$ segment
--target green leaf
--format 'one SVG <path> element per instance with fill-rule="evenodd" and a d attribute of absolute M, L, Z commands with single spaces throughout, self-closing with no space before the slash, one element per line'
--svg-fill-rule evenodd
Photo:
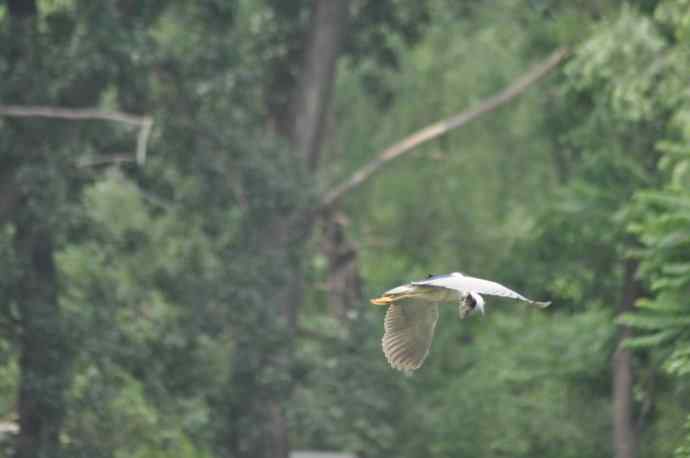
<path fill-rule="evenodd" d="M 651 285 L 652 290 L 658 291 L 668 289 L 675 289 L 680 288 L 686 285 L 690 279 L 681 277 L 682 278 L 675 278 L 665 277 L 653 281 Z"/>
<path fill-rule="evenodd" d="M 689 311 L 687 305 L 666 300 L 652 299 L 644 298 L 637 301 L 636 304 L 637 307 L 642 309 L 669 312 L 682 312 Z"/>
<path fill-rule="evenodd" d="M 671 329 L 652 334 L 629 338 L 624 341 L 623 344 L 625 348 L 644 348 L 655 347 L 679 335 L 682 330 L 675 329 Z"/>
<path fill-rule="evenodd" d="M 662 267 L 662 271 L 665 273 L 675 275 L 687 275 L 690 279 L 690 262 L 682 262 L 678 263 L 673 263 L 667 264 Z"/>
<path fill-rule="evenodd" d="M 657 247 L 661 249 L 677 248 L 685 244 L 690 243 L 690 234 L 686 231 L 677 231 L 669 234 L 660 239 L 656 243 Z"/>
<path fill-rule="evenodd" d="M 627 325 L 635 328 L 652 330 L 656 329 L 679 328 L 690 326 L 690 316 L 665 316 L 637 313 L 626 313 L 618 317 L 616 321 L 618 324 Z"/>

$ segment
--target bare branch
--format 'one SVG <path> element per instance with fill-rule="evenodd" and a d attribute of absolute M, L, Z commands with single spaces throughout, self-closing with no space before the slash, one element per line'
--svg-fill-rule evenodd
<path fill-rule="evenodd" d="M 41 117 L 68 120 L 102 120 L 122 123 L 139 128 L 139 132 L 137 140 L 136 159 L 138 164 L 144 164 L 146 157 L 146 151 L 148 142 L 153 124 L 153 119 L 149 116 L 142 116 L 114 111 L 106 111 L 95 109 L 82 109 L 44 106 L 30 106 L 0 105 L 0 116 L 15 117 Z"/>
<path fill-rule="evenodd" d="M 134 162 L 135 160 L 130 153 L 118 153 L 106 157 L 91 159 L 84 159 L 77 161 L 76 165 L 78 168 L 93 167 L 97 166 L 115 164 L 119 164 L 131 162 Z"/>
<path fill-rule="evenodd" d="M 346 194 L 360 185 L 389 162 L 407 153 L 419 145 L 436 138 L 454 129 L 461 127 L 485 114 L 493 111 L 525 92 L 530 86 L 544 77 L 561 63 L 569 53 L 568 49 L 560 48 L 539 64 L 498 93 L 484 100 L 475 107 L 424 128 L 405 138 L 401 141 L 385 149 L 374 159 L 353 173 L 349 178 L 326 193 L 321 201 L 320 210 L 324 210 L 332 205 Z"/>
<path fill-rule="evenodd" d="M 137 145 L 136 158 L 138 164 L 143 165 L 146 159 L 146 156 L 148 141 L 151 131 L 153 124 L 153 119 L 150 117 L 143 117 L 142 124 L 139 133 L 137 141 Z"/>

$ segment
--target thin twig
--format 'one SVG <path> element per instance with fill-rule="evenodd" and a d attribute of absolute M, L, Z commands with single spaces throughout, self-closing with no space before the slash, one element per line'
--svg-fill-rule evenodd
<path fill-rule="evenodd" d="M 114 164 L 118 164 L 130 162 L 134 162 L 135 160 L 130 153 L 118 153 L 106 157 L 90 159 L 84 159 L 77 161 L 76 166 L 79 168 L 92 167 L 104 165 Z"/>
<path fill-rule="evenodd" d="M 148 142 L 153 124 L 153 119 L 149 116 L 142 116 L 126 113 L 114 111 L 105 111 L 97 109 L 83 109 L 45 106 L 32 106 L 0 105 L 0 116 L 17 117 L 41 117 L 68 120 L 103 120 L 123 123 L 132 126 L 137 127 L 139 130 L 137 141 L 136 156 L 137 163 L 142 164 L 145 162 Z"/>
<path fill-rule="evenodd" d="M 360 185 L 389 162 L 409 152 L 419 145 L 436 138 L 454 129 L 461 127 L 485 114 L 493 111 L 512 100 L 524 92 L 532 85 L 544 77 L 560 64 L 570 52 L 565 48 L 560 48 L 552 54 L 545 60 L 496 94 L 484 100 L 475 107 L 424 128 L 409 136 L 380 152 L 378 156 L 353 173 L 349 178 L 326 193 L 320 203 L 319 209 L 323 211 L 331 206 L 346 194 Z"/>

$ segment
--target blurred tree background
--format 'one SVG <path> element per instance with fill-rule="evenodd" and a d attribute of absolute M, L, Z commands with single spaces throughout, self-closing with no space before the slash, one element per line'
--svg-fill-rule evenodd
<path fill-rule="evenodd" d="M 690 4 L 689 0 L 575 1 L 548 0 L 471 2 L 450 0 L 151 0 L 3 0 L 0 11 L 0 455 L 24 458 L 73 457 L 288 457 L 291 450 L 348 451 L 360 457 L 690 457 Z M 545 312 L 491 298 L 487 317 L 457 321 L 455 307 L 445 307 L 429 359 L 411 378 L 388 368 L 380 349 L 384 313 L 367 299 L 387 288 L 427 275 L 457 270 L 496 280 L 555 304 Z M 516 100 L 411 151 L 333 201 L 323 199 L 386 148 L 423 127 L 480 104 L 561 47 L 569 50 L 568 58 Z M 139 132 L 149 119 L 154 123 L 148 139 Z"/>

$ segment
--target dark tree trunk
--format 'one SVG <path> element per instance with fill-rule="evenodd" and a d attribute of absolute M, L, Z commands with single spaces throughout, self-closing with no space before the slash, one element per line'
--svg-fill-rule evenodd
<path fill-rule="evenodd" d="M 309 170 L 316 171 L 321 158 L 322 145 L 325 135 L 332 88 L 335 79 L 336 59 L 347 22 L 349 2 L 344 0 L 320 0 L 314 2 L 312 21 L 305 50 L 305 57 L 295 107 L 293 138 L 298 150 L 306 160 Z M 360 299 L 359 273 L 356 261 L 356 248 L 345 232 L 344 220 L 341 213 L 334 211 L 322 216 L 323 229 L 321 249 L 328 260 L 328 276 L 327 281 L 329 309 L 332 315 L 343 320 L 354 303 Z"/>
<path fill-rule="evenodd" d="M 613 441 L 616 458 L 637 458 L 637 433 L 633 410 L 633 388 L 634 384 L 633 369 L 633 357 L 632 352 L 621 345 L 624 340 L 632 336 L 632 329 L 623 325 L 618 338 L 618 346 L 613 358 L 612 366 L 613 380 L 613 422 L 614 430 Z M 629 259 L 625 263 L 623 291 L 618 313 L 624 313 L 632 309 L 636 300 L 641 296 L 641 288 L 636 278 L 638 263 Z"/>
<path fill-rule="evenodd" d="M 20 326 L 20 357 L 19 361 L 20 377 L 17 409 L 20 429 L 17 441 L 16 457 L 21 458 L 45 458 L 58 456 L 59 437 L 65 413 L 64 395 L 69 383 L 70 364 L 57 298 L 57 285 L 51 233 L 47 230 L 40 228 L 40 223 L 33 221 L 16 226 L 15 248 L 18 256 L 23 263 L 21 275 L 17 285 Z"/>
<path fill-rule="evenodd" d="M 18 314 L 19 380 L 17 406 L 19 432 L 16 441 L 16 458 L 52 458 L 60 455 L 59 437 L 63 424 L 66 410 L 64 396 L 69 384 L 71 370 L 69 353 L 59 309 L 52 233 L 46 226 L 40 213 L 22 204 L 24 197 L 16 184 L 16 165 L 7 164 L 1 187 L 7 192 L 0 201 L 2 213 L 0 221 L 15 223 L 14 247 L 21 269 L 14 287 Z M 11 26 L 17 39 L 11 43 L 10 59 L 24 60 L 33 58 L 34 52 L 32 45 L 36 27 L 37 4 L 35 0 L 7 0 L 7 7 Z"/>
<path fill-rule="evenodd" d="M 327 286 L 329 311 L 332 316 L 342 321 L 347 320 L 351 312 L 362 299 L 362 283 L 357 262 L 358 258 L 357 246 L 349 239 L 346 230 L 348 221 L 346 216 L 340 212 L 330 212 L 324 216 L 321 248 L 328 261 Z"/>
<path fill-rule="evenodd" d="M 289 458 L 290 452 L 290 447 L 288 435 L 288 428 L 287 419 L 283 407 L 279 401 L 272 401 L 270 405 L 270 423 L 271 445 L 270 456 L 272 457 Z"/>
<path fill-rule="evenodd" d="M 35 16 L 37 12 L 37 8 L 35 0 L 7 0 L 7 6 L 10 16 L 14 18 L 19 19 Z"/>
<path fill-rule="evenodd" d="M 319 163 L 326 124 L 326 114 L 329 108 L 335 78 L 336 62 L 340 51 L 341 39 L 348 22 L 349 0 L 316 0 L 312 2 L 310 26 L 304 46 L 303 62 L 299 74 L 297 86 L 292 99 L 292 116 L 294 120 L 289 133 L 295 151 L 311 173 L 315 173 Z M 303 300 L 304 282 L 304 266 L 300 259 L 295 259 L 289 272 L 290 278 L 283 290 L 277 292 L 278 306 L 287 325 L 286 340 L 281 353 L 275 360 L 283 370 L 292 371 L 294 337 L 296 333 L 299 308 Z M 288 426 L 283 404 L 279 398 L 268 401 L 266 407 L 270 421 L 267 429 L 270 433 L 271 456 L 275 458 L 288 458 L 290 448 L 288 440 Z M 277 229 L 276 239 L 285 244 L 285 251 L 293 251 L 288 245 L 304 239 L 312 232 L 314 220 L 297 221 L 292 224 L 281 224 Z"/>
<path fill-rule="evenodd" d="M 326 114 L 330 104 L 332 90 L 335 78 L 336 63 L 339 52 L 343 34 L 348 22 L 348 0 L 314 0 L 311 21 L 304 49 L 304 59 L 299 79 L 297 91 L 293 101 L 294 124 L 291 134 L 295 146 L 306 162 L 310 170 L 314 171 L 318 165 L 326 120 Z"/>

